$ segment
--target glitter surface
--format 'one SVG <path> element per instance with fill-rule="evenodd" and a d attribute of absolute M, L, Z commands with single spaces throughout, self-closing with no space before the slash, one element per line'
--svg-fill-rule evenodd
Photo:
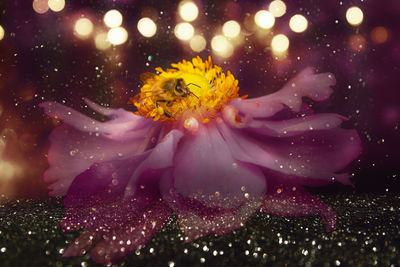
<path fill-rule="evenodd" d="M 117 266 L 183 266 L 194 265 L 245 266 L 270 264 L 277 266 L 287 265 L 312 266 L 356 266 L 398 266 L 400 262 L 398 258 L 399 245 L 400 197 L 392 194 L 372 195 L 338 194 L 340 195 L 318 195 L 318 197 L 334 208 L 338 214 L 338 225 L 336 231 L 329 233 L 318 216 L 290 219 L 258 213 L 253 216 L 244 227 L 230 234 L 220 237 L 209 236 L 184 245 L 183 237 L 174 218 L 147 244 L 122 260 Z M 2 198 L 0 209 L 0 261 L 3 266 L 98 266 L 88 256 L 73 258 L 62 258 L 61 255 L 78 234 L 63 234 L 58 223 L 63 218 L 64 210 L 60 199 L 12 201 Z"/>

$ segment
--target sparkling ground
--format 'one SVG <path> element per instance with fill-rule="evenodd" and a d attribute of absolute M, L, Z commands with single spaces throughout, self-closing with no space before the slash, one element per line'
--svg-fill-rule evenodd
<path fill-rule="evenodd" d="M 338 212 L 338 229 L 331 233 L 326 232 L 323 222 L 317 215 L 294 219 L 287 219 L 260 213 L 253 216 L 243 228 L 223 237 L 210 236 L 185 245 L 175 219 L 173 220 L 144 247 L 122 260 L 118 266 L 250 266 L 269 265 L 280 266 L 284 265 L 295 266 L 400 266 L 400 259 L 398 255 L 400 248 L 400 195 L 365 195 L 340 194 L 318 196 Z M 0 197 L 0 249 L 0 266 L 98 266 L 87 257 L 65 259 L 61 258 L 62 252 L 79 233 L 65 234 L 60 230 L 59 224 L 64 212 L 61 199 L 10 201 Z"/>

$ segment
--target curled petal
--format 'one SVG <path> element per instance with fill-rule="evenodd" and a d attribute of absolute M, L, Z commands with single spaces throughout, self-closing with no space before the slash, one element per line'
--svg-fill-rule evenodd
<path fill-rule="evenodd" d="M 302 186 L 283 184 L 272 180 L 269 184 L 269 188 L 262 205 L 260 211 L 284 217 L 298 217 L 315 214 L 320 215 L 325 221 L 328 231 L 333 231 L 336 226 L 336 221 L 337 217 L 335 212 L 328 206 L 320 200 L 307 192 Z"/>
<path fill-rule="evenodd" d="M 179 145 L 175 159 L 175 165 L 173 174 L 174 178 L 174 186 L 179 193 L 186 197 L 197 199 L 206 205 L 212 207 L 217 207 L 230 208 L 239 206 L 244 201 L 248 195 L 260 195 L 264 194 L 266 187 L 265 179 L 260 169 L 254 166 L 250 163 L 243 163 L 234 159 L 231 154 L 228 143 L 224 140 L 216 127 L 211 123 L 204 125 L 200 125 L 195 134 L 188 134 L 184 136 Z"/>
<path fill-rule="evenodd" d="M 331 73 L 314 74 L 312 68 L 306 68 L 291 80 L 280 90 L 272 94 L 252 99 L 235 99 L 230 103 L 243 114 L 258 118 L 263 118 L 270 117 L 280 111 L 286 106 L 296 112 L 300 111 L 302 104 L 302 97 L 308 97 L 316 101 L 322 101 L 327 99 L 331 94 L 333 92 L 331 88 L 336 82 L 334 77 Z"/>

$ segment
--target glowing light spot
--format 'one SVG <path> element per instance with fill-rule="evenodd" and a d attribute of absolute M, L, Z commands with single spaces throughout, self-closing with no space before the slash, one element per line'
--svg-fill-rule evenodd
<path fill-rule="evenodd" d="M 74 29 L 77 34 L 82 37 L 86 37 L 90 35 L 93 31 L 93 23 L 87 18 L 81 18 L 76 21 Z"/>
<path fill-rule="evenodd" d="M 47 12 L 49 9 L 48 0 L 34 0 L 32 4 L 34 11 L 39 14 L 43 14 Z"/>
<path fill-rule="evenodd" d="M 286 12 L 286 6 L 284 2 L 279 0 L 275 0 L 271 2 L 269 6 L 269 12 L 275 17 L 279 17 L 283 16 Z"/>
<path fill-rule="evenodd" d="M 48 0 L 48 5 L 51 10 L 55 12 L 59 12 L 63 10 L 65 6 L 65 0 Z"/>
<path fill-rule="evenodd" d="M 272 38 L 271 44 L 272 50 L 275 54 L 279 54 L 283 53 L 288 49 L 289 45 L 289 39 L 283 34 L 278 34 Z"/>
<path fill-rule="evenodd" d="M 192 131 L 194 131 L 198 129 L 199 125 L 199 123 L 195 118 L 191 117 L 187 119 L 184 122 L 184 126 L 187 130 Z"/>
<path fill-rule="evenodd" d="M 256 24 L 260 27 L 264 29 L 268 29 L 272 28 L 275 22 L 275 17 L 269 12 L 265 10 L 259 10 L 255 15 L 254 19 Z"/>
<path fill-rule="evenodd" d="M 349 41 L 349 47 L 353 50 L 357 52 L 360 52 L 364 50 L 366 45 L 366 40 L 363 35 L 357 34 L 355 35 L 350 36 Z"/>
<path fill-rule="evenodd" d="M 195 35 L 190 41 L 190 46 L 192 50 L 196 52 L 200 52 L 204 50 L 206 47 L 206 41 L 204 37 L 200 35 Z"/>
<path fill-rule="evenodd" d="M 194 27 L 189 23 L 180 23 L 178 24 L 177 24 L 174 30 L 174 32 L 177 38 L 181 40 L 188 40 L 192 38 L 194 34 Z"/>
<path fill-rule="evenodd" d="M 308 21 L 307 20 L 303 15 L 297 14 L 293 16 L 292 16 L 289 22 L 289 26 L 293 32 L 299 33 L 303 32 L 307 29 L 308 25 Z"/>
<path fill-rule="evenodd" d="M 346 12 L 346 18 L 349 24 L 350 24 L 353 26 L 357 26 L 361 24 L 363 20 L 363 13 L 361 9 L 359 7 L 353 6 L 354 7 L 350 7 Z"/>
<path fill-rule="evenodd" d="M 140 33 L 145 37 L 150 37 L 154 36 L 157 30 L 157 26 L 154 21 L 147 17 L 143 18 L 138 21 L 137 27 Z"/>
<path fill-rule="evenodd" d="M 119 45 L 124 43 L 127 41 L 128 37 L 128 32 L 122 27 L 117 27 L 109 30 L 108 35 L 108 39 L 112 45 Z"/>
<path fill-rule="evenodd" d="M 222 57 L 226 58 L 230 57 L 233 53 L 233 46 L 224 36 L 220 35 L 217 35 L 213 37 L 211 41 L 211 46 L 214 52 L 218 55 Z"/>
<path fill-rule="evenodd" d="M 4 28 L 0 25 L 0 41 L 4 38 L 5 34 L 5 32 Z"/>
<path fill-rule="evenodd" d="M 374 43 L 381 44 L 386 42 L 389 38 L 389 34 L 388 30 L 385 27 L 379 26 L 373 29 L 370 34 L 371 39 Z M 0 35 L 1 36 L 1 32 Z M 0 38 L 1 41 L 1 37 Z"/>
<path fill-rule="evenodd" d="M 123 20 L 123 16 L 122 15 L 119 11 L 114 9 L 115 10 L 109 10 L 104 16 L 103 20 L 106 26 L 110 27 L 108 28 L 113 28 L 121 26 Z"/>
<path fill-rule="evenodd" d="M 108 37 L 106 32 L 101 32 L 103 33 L 98 33 L 95 38 L 95 45 L 97 49 L 101 50 L 105 50 L 112 46 L 111 45 L 110 41 L 109 43 Z"/>
<path fill-rule="evenodd" d="M 198 17 L 199 11 L 197 6 L 195 3 L 188 1 L 186 2 L 182 2 L 179 7 L 179 14 L 182 19 L 189 22 L 193 21 Z"/>
<path fill-rule="evenodd" d="M 9 162 L 2 160 L 0 160 L 0 173 L 2 174 L 0 177 L 1 180 L 9 180 L 21 172 L 21 171 L 20 167 Z"/>
<path fill-rule="evenodd" d="M 232 20 L 225 22 L 222 28 L 222 31 L 225 36 L 229 38 L 234 38 L 238 36 L 240 34 L 241 28 L 239 23 L 233 20 Z"/>

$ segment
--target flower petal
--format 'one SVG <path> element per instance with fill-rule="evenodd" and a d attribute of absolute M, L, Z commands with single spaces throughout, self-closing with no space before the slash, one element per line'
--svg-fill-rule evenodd
<path fill-rule="evenodd" d="M 160 185 L 160 190 L 163 198 L 173 210 L 177 217 L 179 225 L 185 236 L 185 242 L 191 242 L 199 238 L 206 236 L 210 234 L 223 235 L 228 233 L 243 226 L 248 219 L 257 211 L 262 203 L 264 196 L 262 195 L 251 196 L 240 204 L 239 206 L 232 209 L 228 209 L 217 207 L 210 207 L 206 206 L 201 202 L 195 199 L 187 198 L 178 193 L 174 188 L 174 181 L 171 170 L 164 173 Z"/>
<path fill-rule="evenodd" d="M 49 169 L 45 172 L 44 177 L 45 181 L 52 184 L 48 187 L 52 190 L 49 195 L 56 196 L 61 196 L 65 194 L 73 180 L 77 175 L 90 167 L 93 163 L 98 162 L 106 161 L 117 158 L 123 158 L 139 154 L 149 147 L 150 138 L 158 133 L 159 129 L 152 124 L 139 122 L 125 124 L 129 129 L 136 127 L 135 129 L 127 132 L 123 130 L 124 136 L 119 133 L 114 133 L 108 128 L 125 129 L 118 119 L 109 121 L 105 123 L 98 122 L 62 105 L 49 102 L 40 104 L 50 116 L 59 116 L 59 118 L 65 119 L 65 124 L 54 129 L 49 138 L 51 142 L 51 146 L 48 153 Z M 102 126 L 107 123 L 107 127 Z"/>
<path fill-rule="evenodd" d="M 229 149 L 229 144 L 224 140 L 216 127 L 211 122 L 205 125 L 201 124 L 195 133 L 185 135 L 179 145 L 175 159 L 175 167 L 173 172 L 175 189 L 185 197 L 194 198 L 208 206 L 228 208 L 237 207 L 246 200 L 246 196 L 264 194 L 266 186 L 264 177 L 261 171 L 256 167 L 251 164 L 239 162 L 234 160 Z"/>
<path fill-rule="evenodd" d="M 264 118 L 272 116 L 281 110 L 286 106 L 297 113 L 302 105 L 302 97 L 308 97 L 316 101 L 322 101 L 327 99 L 331 95 L 332 91 L 331 86 L 335 85 L 336 82 L 334 77 L 331 73 L 314 74 L 312 68 L 307 68 L 292 79 L 280 90 L 274 93 L 261 97 L 250 99 L 236 99 L 229 103 L 239 110 L 239 112 L 253 117 Z"/>
<path fill-rule="evenodd" d="M 299 217 L 314 214 L 319 214 L 325 221 L 328 231 L 333 231 L 336 226 L 336 213 L 328 206 L 320 200 L 307 192 L 303 187 L 296 185 L 283 184 L 270 180 L 268 191 L 261 207 L 260 211 L 284 217 Z"/>
<path fill-rule="evenodd" d="M 230 128 L 222 121 L 218 126 L 227 142 L 229 142 L 233 157 L 238 160 L 255 164 L 287 174 L 316 179 L 323 179 L 327 181 L 337 180 L 342 183 L 349 184 L 348 174 L 336 174 L 340 171 L 348 164 L 358 156 L 361 150 L 359 137 L 356 131 L 337 128 L 329 130 L 310 131 L 294 136 L 277 138 L 254 135 L 249 134 L 239 130 Z"/>

